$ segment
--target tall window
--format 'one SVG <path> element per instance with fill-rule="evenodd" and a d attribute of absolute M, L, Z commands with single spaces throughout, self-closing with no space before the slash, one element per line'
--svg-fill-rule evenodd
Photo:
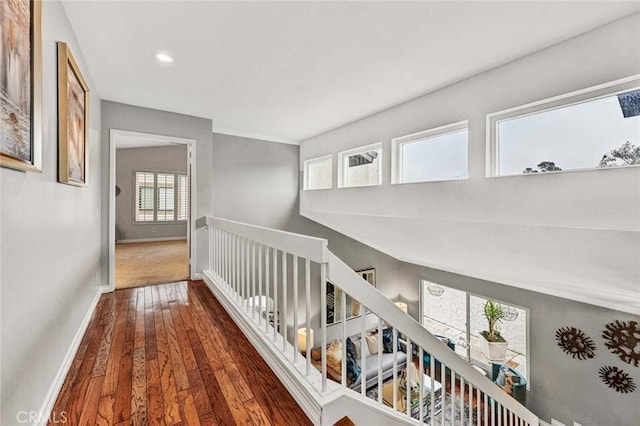
<path fill-rule="evenodd" d="M 393 161 L 393 183 L 406 183 L 464 179 L 468 178 L 468 123 L 465 121 L 393 139 L 392 143 Z"/>
<path fill-rule="evenodd" d="M 331 189 L 333 185 L 332 182 L 332 172 L 333 164 L 331 155 L 304 161 L 304 190 L 327 189 Z"/>
<path fill-rule="evenodd" d="M 421 322 L 432 334 L 446 337 L 452 340 L 456 345 L 456 352 L 471 363 L 489 371 L 491 362 L 483 350 L 481 331 L 487 330 L 487 323 L 484 313 L 484 306 L 488 299 L 482 296 L 469 293 L 430 282 L 421 280 Z M 528 340 L 527 309 L 499 302 L 506 314 L 505 319 L 498 325 L 500 333 L 508 343 L 506 358 L 500 361 L 510 365 L 525 377 L 529 377 L 528 370 Z"/>
<path fill-rule="evenodd" d="M 586 91 L 577 95 L 569 95 L 532 106 L 519 108 L 506 112 L 489 115 L 491 138 L 492 157 L 491 174 L 499 176 L 507 175 L 534 174 L 584 169 L 596 169 L 640 165 L 640 81 Z"/>
<path fill-rule="evenodd" d="M 339 153 L 339 161 L 340 165 L 339 172 L 339 181 L 340 187 L 354 187 L 378 185 L 382 183 L 381 161 L 382 151 L 382 147 L 381 143 L 375 144 Z"/>
<path fill-rule="evenodd" d="M 135 203 L 134 222 L 167 222 L 186 221 L 188 214 L 188 183 L 187 176 L 183 174 L 162 172 L 136 171 L 134 175 L 135 195 Z"/>

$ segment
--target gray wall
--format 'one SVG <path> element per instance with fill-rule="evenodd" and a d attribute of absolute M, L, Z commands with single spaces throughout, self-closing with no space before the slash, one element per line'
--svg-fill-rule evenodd
<path fill-rule="evenodd" d="M 530 340 L 529 353 L 531 392 L 527 395 L 529 408 L 548 423 L 552 417 L 570 425 L 574 420 L 585 426 L 617 425 L 622 426 L 635 426 L 640 415 L 640 407 L 637 403 L 637 391 L 632 394 L 620 394 L 610 389 L 599 380 L 597 372 L 602 365 L 617 365 L 634 376 L 636 383 L 640 382 L 640 369 L 624 364 L 606 349 L 600 336 L 605 324 L 615 319 L 640 321 L 637 317 L 607 309 L 477 279 L 401 262 L 354 240 L 300 216 L 296 212 L 298 201 L 298 164 L 295 158 L 298 147 L 214 134 L 214 150 L 215 178 L 213 183 L 215 198 L 214 214 L 227 218 L 327 238 L 330 250 L 356 270 L 374 267 L 377 273 L 377 288 L 391 299 L 400 298 L 409 303 L 409 313 L 418 319 L 419 279 L 425 279 L 529 308 L 530 319 Z M 564 326 L 574 326 L 580 328 L 593 338 L 597 346 L 596 359 L 585 361 L 574 360 L 563 353 L 555 342 L 555 330 Z M 312 326 L 317 329 L 319 322 L 319 292 L 315 291 L 312 298 Z M 290 332 L 294 329 L 291 312 L 288 321 Z M 314 270 L 313 275 L 317 278 L 319 272 Z"/>
<path fill-rule="evenodd" d="M 187 173 L 187 145 L 178 145 L 174 146 L 137 148 L 125 148 L 116 150 L 116 185 L 121 189 L 121 193 L 116 198 L 116 239 L 121 240 L 154 239 L 187 237 L 187 223 L 155 223 L 151 224 L 141 223 L 134 224 L 134 195 L 135 191 L 134 176 L 134 171 L 142 171 L 146 170 Z"/>
<path fill-rule="evenodd" d="M 43 404 L 79 328 L 98 290 L 100 267 L 100 222 L 101 216 L 100 195 L 102 188 L 100 155 L 101 107 L 98 95 L 62 5 L 59 1 L 42 2 L 43 64 L 43 118 L 42 173 L 24 173 L 2 168 L 0 172 L 1 203 L 0 210 L 0 250 L 1 370 L 0 425 L 16 425 L 18 411 L 39 411 Z M 88 147 L 88 187 L 77 187 L 57 183 L 57 70 L 56 45 L 57 40 L 66 41 L 89 85 L 91 95 Z"/>
<path fill-rule="evenodd" d="M 106 101 L 102 101 L 102 174 L 104 182 L 108 182 L 109 160 L 109 137 L 111 129 L 123 130 L 191 139 L 196 140 L 196 192 L 197 198 L 196 217 L 206 216 L 211 213 L 212 205 L 212 186 L 213 178 L 212 155 L 212 121 L 207 119 Z M 106 284 L 108 280 L 108 184 L 104 184 L 102 189 L 101 206 L 104 213 L 101 224 L 102 258 L 103 271 L 101 281 Z M 208 260 L 207 230 L 203 228 L 196 231 L 194 236 L 197 249 L 197 257 L 195 261 L 195 272 L 201 271 Z"/>

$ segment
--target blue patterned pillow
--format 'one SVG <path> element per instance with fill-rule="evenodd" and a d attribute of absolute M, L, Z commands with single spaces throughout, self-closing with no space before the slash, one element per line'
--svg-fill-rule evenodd
<path fill-rule="evenodd" d="M 386 353 L 393 353 L 393 329 L 389 328 L 382 330 L 383 346 L 383 352 Z M 399 339 L 398 340 L 397 349 L 398 351 L 402 351 L 402 350 Z"/>
<path fill-rule="evenodd" d="M 348 382 L 352 384 L 356 382 L 360 378 L 361 372 L 361 368 L 357 361 L 356 350 L 355 346 L 351 339 L 347 337 L 346 344 L 346 364 L 347 370 L 346 374 Z"/>

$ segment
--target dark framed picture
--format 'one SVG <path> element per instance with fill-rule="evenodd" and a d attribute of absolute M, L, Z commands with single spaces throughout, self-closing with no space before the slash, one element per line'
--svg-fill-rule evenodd
<path fill-rule="evenodd" d="M 89 108 L 89 89 L 71 52 L 65 42 L 58 42 L 58 173 L 59 182 L 72 185 L 83 186 L 87 184 L 87 151 Z"/>
<path fill-rule="evenodd" d="M 0 5 L 0 166 L 26 171 L 41 171 L 42 163 L 42 57 L 41 34 L 41 0 L 1 0 Z"/>
<path fill-rule="evenodd" d="M 338 287 L 327 281 L 327 325 L 335 324 L 341 322 L 342 316 L 342 307 L 341 302 L 342 292 Z M 347 320 L 359 316 L 361 313 L 361 306 L 359 302 L 354 299 L 349 295 L 346 295 L 345 311 Z M 374 287 L 376 287 L 375 268 L 371 268 L 366 270 L 356 271 L 362 278 Z"/>

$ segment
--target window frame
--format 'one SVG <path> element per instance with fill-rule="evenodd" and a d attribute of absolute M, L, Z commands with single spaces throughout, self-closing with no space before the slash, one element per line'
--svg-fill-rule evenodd
<path fill-rule="evenodd" d="M 382 185 L 383 178 L 382 174 L 383 146 L 382 142 L 377 142 L 375 143 L 339 152 L 338 155 L 338 188 L 356 188 L 380 186 Z M 378 183 L 352 186 L 348 186 L 346 183 L 346 179 L 348 175 L 348 165 L 344 160 L 351 156 L 362 153 L 370 152 L 371 151 L 379 151 L 378 175 L 379 175 Z"/>
<path fill-rule="evenodd" d="M 398 137 L 392 139 L 392 184 L 408 184 L 434 182 L 452 181 L 465 180 L 469 180 L 469 140 L 468 136 L 469 126 L 469 120 L 463 120 L 457 122 Z M 403 154 L 402 150 L 403 146 L 409 144 L 459 131 L 467 129 L 467 177 L 458 179 L 438 179 L 409 182 L 404 182 L 403 175 Z"/>
<path fill-rule="evenodd" d="M 640 73 L 636 75 L 606 83 L 543 99 L 526 104 L 491 113 L 486 116 L 486 166 L 485 177 L 490 178 L 496 178 L 520 176 L 545 175 L 561 173 L 600 170 L 635 168 L 640 165 L 633 165 L 618 167 L 599 167 L 571 169 L 538 173 L 499 175 L 500 159 L 500 144 L 498 126 L 500 122 L 526 117 L 553 110 L 560 109 L 616 95 L 623 92 L 640 89 Z"/>
<path fill-rule="evenodd" d="M 145 169 L 134 169 L 132 183 L 132 225 L 148 225 L 171 224 L 183 224 L 188 222 L 189 218 L 190 200 L 190 185 L 188 172 Z M 153 174 L 153 221 L 142 221 L 136 220 L 137 206 L 136 202 L 137 190 L 136 183 L 137 177 L 137 173 L 149 173 Z M 158 207 L 159 188 L 157 182 L 158 174 L 174 175 L 174 195 L 173 199 L 174 203 L 174 220 L 167 220 L 165 221 L 157 220 L 159 208 Z M 187 181 L 187 210 L 186 219 L 178 220 L 178 211 L 179 207 L 178 202 L 178 176 L 185 176 Z"/>
<path fill-rule="evenodd" d="M 331 154 L 322 156 L 306 160 L 303 163 L 303 191 L 309 191 L 322 190 L 333 189 L 334 184 L 333 173 L 333 154 Z M 309 165 L 316 162 L 326 161 L 324 160 L 330 160 L 331 178 L 331 185 L 327 188 L 309 188 Z"/>
<path fill-rule="evenodd" d="M 480 298 L 488 300 L 492 300 L 502 305 L 506 305 L 523 310 L 526 314 L 525 322 L 526 366 L 526 390 L 531 391 L 531 332 L 531 313 L 530 308 L 480 294 L 472 291 L 464 290 L 423 278 L 419 279 L 419 317 L 418 321 L 421 326 L 426 328 L 424 318 L 425 318 L 424 311 L 425 306 L 424 295 L 426 288 L 429 284 L 437 285 L 446 289 L 451 289 L 465 293 L 466 310 L 465 315 L 466 331 L 465 329 L 467 346 L 466 350 L 467 356 L 463 359 L 471 364 L 484 368 L 482 364 L 473 361 L 471 357 L 471 343 L 470 339 L 471 321 L 470 302 L 472 297 Z"/>

